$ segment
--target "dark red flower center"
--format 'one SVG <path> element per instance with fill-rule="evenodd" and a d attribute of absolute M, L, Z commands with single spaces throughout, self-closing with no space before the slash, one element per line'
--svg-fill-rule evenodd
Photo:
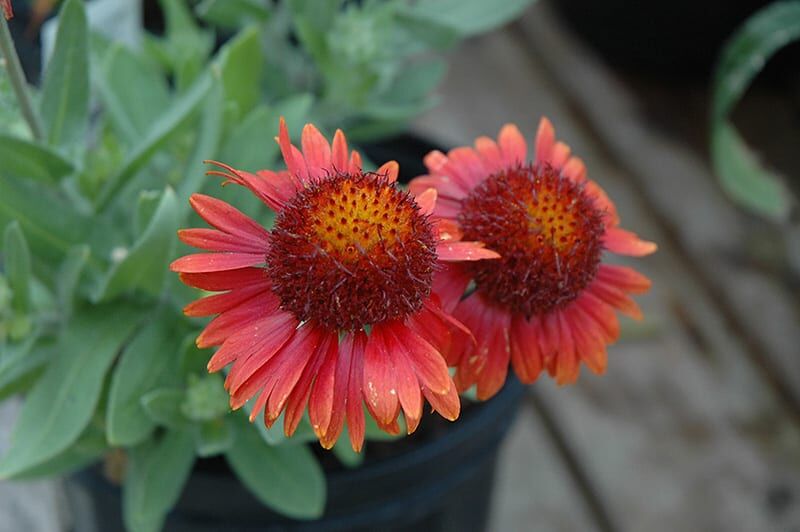
<path fill-rule="evenodd" d="M 573 301 L 596 275 L 601 258 L 603 226 L 602 215 L 580 185 L 560 175 L 547 165 L 529 165 L 510 169 L 487 178 L 464 199 L 458 219 L 466 240 L 480 240 L 501 255 L 500 260 L 482 261 L 468 264 L 479 291 L 492 300 L 527 316 L 540 315 Z"/>
<path fill-rule="evenodd" d="M 277 216 L 266 258 L 267 268 L 275 291 L 285 308 L 301 320 L 313 320 L 332 329 L 357 330 L 367 325 L 404 317 L 420 309 L 425 298 L 429 296 L 436 259 L 436 239 L 428 217 L 421 214 L 413 198 L 383 177 L 372 174 L 337 174 L 319 180 L 298 193 Z"/>

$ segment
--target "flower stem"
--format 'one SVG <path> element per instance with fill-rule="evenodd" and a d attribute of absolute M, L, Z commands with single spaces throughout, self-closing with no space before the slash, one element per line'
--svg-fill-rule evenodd
<path fill-rule="evenodd" d="M 43 129 L 40 117 L 33 106 L 28 89 L 27 82 L 19 60 L 7 22 L 4 17 L 0 16 L 0 53 L 4 59 L 7 72 L 24 118 L 28 124 L 35 140 L 43 140 Z"/>

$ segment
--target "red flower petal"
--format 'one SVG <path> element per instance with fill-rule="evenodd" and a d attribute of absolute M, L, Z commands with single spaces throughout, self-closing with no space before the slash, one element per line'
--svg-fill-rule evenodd
<path fill-rule="evenodd" d="M 452 337 L 452 333 L 450 328 L 447 323 L 425 307 L 421 310 L 407 318 L 407 325 L 420 336 L 436 348 L 445 358 L 448 365 L 454 364 L 457 360 L 452 361 L 447 357 L 451 353 Z"/>
<path fill-rule="evenodd" d="M 287 342 L 269 363 L 272 374 L 270 381 L 264 388 L 271 388 L 271 392 L 266 406 L 265 419 L 272 422 L 279 417 L 285 406 L 290 394 L 297 384 L 302 374 L 314 359 L 320 348 L 328 349 L 327 342 L 330 338 L 332 333 L 307 322 L 298 328 L 296 333 L 289 342 Z"/>
<path fill-rule="evenodd" d="M 454 263 L 445 263 L 440 271 L 435 274 L 432 288 L 432 292 L 438 295 L 442 303 L 442 307 L 446 312 L 451 313 L 461 299 L 471 279 L 470 275 L 466 272 L 462 266 Z"/>
<path fill-rule="evenodd" d="M 550 163 L 553 168 L 557 170 L 562 170 L 569 158 L 571 151 L 570 147 L 566 144 L 560 141 L 555 143 L 551 156 Z"/>
<path fill-rule="evenodd" d="M 350 174 L 358 174 L 362 172 L 362 160 L 360 155 L 357 151 L 353 150 L 351 154 L 348 170 Z"/>
<path fill-rule="evenodd" d="M 2 7 L 3 13 L 6 20 L 11 20 L 14 16 L 12 7 L 11 0 L 0 0 L 0 7 Z"/>
<path fill-rule="evenodd" d="M 440 218 L 435 220 L 434 220 L 438 234 L 439 239 L 443 241 L 458 241 L 462 239 L 463 235 L 456 221 L 444 218 Z"/>
<path fill-rule="evenodd" d="M 265 291 L 242 303 L 223 312 L 209 323 L 197 338 L 196 343 L 198 347 L 205 348 L 222 344 L 226 339 L 242 330 L 250 324 L 266 316 L 272 315 L 278 310 L 280 302 L 271 291 Z"/>
<path fill-rule="evenodd" d="M 314 125 L 310 124 L 306 124 L 303 129 L 301 137 L 303 155 L 305 159 L 308 170 L 309 176 L 313 178 L 318 178 L 326 175 L 330 171 L 331 163 L 331 148 L 326 139 Z"/>
<path fill-rule="evenodd" d="M 282 116 L 279 123 L 279 134 L 276 140 L 278 142 L 280 149 L 288 170 L 292 176 L 300 182 L 305 182 L 308 178 L 308 171 L 305 160 L 302 154 L 291 142 L 285 120 Z"/>
<path fill-rule="evenodd" d="M 257 197 L 268 206 L 274 210 L 282 209 L 285 203 L 297 192 L 297 182 L 291 176 L 289 172 L 274 172 L 266 170 L 260 170 L 254 174 L 236 169 L 224 163 L 207 159 L 204 163 L 216 165 L 226 171 L 208 170 L 205 175 L 215 175 L 225 178 L 223 185 L 234 183 L 247 188 Z"/>
<path fill-rule="evenodd" d="M 509 337 L 510 321 L 510 314 L 504 310 L 497 309 L 493 312 L 487 313 L 484 319 L 488 320 L 487 327 L 487 334 L 476 336 L 477 346 L 477 351 L 485 360 L 477 377 L 477 396 L 479 400 L 485 400 L 494 396 L 502 387 L 506 380 L 510 359 L 510 341 Z"/>
<path fill-rule="evenodd" d="M 624 314 L 634 319 L 639 320 L 643 318 L 642 312 L 637 303 L 620 289 L 612 285 L 596 279 L 588 288 L 589 291 L 601 300 L 615 308 Z"/>
<path fill-rule="evenodd" d="M 648 278 L 632 268 L 618 265 L 602 264 L 599 269 L 597 279 L 617 287 L 626 292 L 637 294 L 646 293 L 650 288 L 652 283 Z"/>
<path fill-rule="evenodd" d="M 562 311 L 558 310 L 554 314 L 557 320 L 559 329 L 559 345 L 556 357 L 555 371 L 554 375 L 558 385 L 563 385 L 573 383 L 577 380 L 579 373 L 578 359 L 575 348 L 575 344 L 571 328 Z"/>
<path fill-rule="evenodd" d="M 601 374 L 605 372 L 607 364 L 607 354 L 602 332 L 597 330 L 597 327 L 587 319 L 586 315 L 581 312 L 575 305 L 570 305 L 565 311 L 567 315 L 567 320 L 571 324 L 573 336 L 575 342 L 577 355 L 584 361 L 591 371 L 597 374 Z"/>
<path fill-rule="evenodd" d="M 468 147 L 461 147 L 451 150 L 447 155 L 447 163 L 441 168 L 440 172 L 450 177 L 454 182 L 459 184 L 466 190 L 470 190 L 483 180 L 487 175 L 487 171 L 481 159 L 474 150 Z"/>
<path fill-rule="evenodd" d="M 180 273 L 180 278 L 182 282 L 192 287 L 210 291 L 221 291 L 233 289 L 256 284 L 269 287 L 270 283 L 263 268 L 256 268 L 248 267 L 241 269 L 222 271 L 195 273 Z"/>
<path fill-rule="evenodd" d="M 606 193 L 597 183 L 591 180 L 586 180 L 584 183 L 585 191 L 593 198 L 597 208 L 604 212 L 606 220 L 606 224 L 612 227 L 619 225 L 620 219 L 615 206 Z"/>
<path fill-rule="evenodd" d="M 458 417 L 460 413 L 460 401 L 457 390 L 455 386 L 451 386 L 450 390 L 445 394 L 436 394 L 426 388 L 422 389 L 425 397 L 431 405 L 433 409 L 443 417 L 451 421 L 455 421 Z"/>
<path fill-rule="evenodd" d="M 535 164 L 550 163 L 551 158 L 555 143 L 555 131 L 553 126 L 549 119 L 543 117 L 540 121 L 535 140 Z"/>
<path fill-rule="evenodd" d="M 350 362 L 346 409 L 346 413 L 349 436 L 352 448 L 357 452 L 361 450 L 365 435 L 365 421 L 362 398 L 363 394 L 364 372 L 364 360 L 367 342 L 367 335 L 362 331 L 358 331 L 345 336 L 339 353 L 348 352 L 345 359 L 349 358 Z"/>
<path fill-rule="evenodd" d="M 486 168 L 488 175 L 494 174 L 504 169 L 505 164 L 502 158 L 502 153 L 498 145 L 490 137 L 482 136 L 475 139 L 475 148 L 484 163 L 484 167 Z"/>
<path fill-rule="evenodd" d="M 269 291 L 269 289 L 258 285 L 250 285 L 228 292 L 205 297 L 192 302 L 185 306 L 183 310 L 185 315 L 193 317 L 197 317 L 208 316 L 224 312 L 254 297 Z"/>
<path fill-rule="evenodd" d="M 303 371 L 301 377 L 291 392 L 286 403 L 284 418 L 284 432 L 287 437 L 293 436 L 302 418 L 311 393 L 312 383 L 318 375 L 322 364 L 328 359 L 335 359 L 338 349 L 338 336 L 334 333 L 330 333 L 323 341 L 317 349 L 309 363 Z"/>
<path fill-rule="evenodd" d="M 501 256 L 493 251 L 485 248 L 484 244 L 478 242 L 450 241 L 442 241 L 437 246 L 437 252 L 439 261 L 470 261 L 499 258 Z"/>
<path fill-rule="evenodd" d="M 517 315 L 513 317 L 510 329 L 511 363 L 521 382 L 528 384 L 533 382 L 537 379 L 543 368 L 542 357 L 538 343 L 538 318 L 533 317 L 528 320 L 523 316 Z"/>
<path fill-rule="evenodd" d="M 255 221 L 224 201 L 201 194 L 192 194 L 189 201 L 194 210 L 210 225 L 226 233 L 238 236 L 255 244 L 263 244 L 262 249 L 266 246 L 269 240 L 269 232 Z"/>
<path fill-rule="evenodd" d="M 422 175 L 413 179 L 409 184 L 409 191 L 416 196 L 419 196 L 421 193 L 430 188 L 436 188 L 440 196 L 447 197 L 451 199 L 459 200 L 467 196 L 467 192 L 458 184 L 446 176 L 438 176 Z"/>
<path fill-rule="evenodd" d="M 238 361 L 226 380 L 226 387 L 231 388 L 231 382 L 237 374 L 241 374 L 244 366 L 254 355 L 258 355 L 255 360 L 257 368 L 284 344 L 293 333 L 297 323 L 293 316 L 284 312 L 266 316 L 249 326 L 244 327 L 236 334 L 228 338 L 212 357 L 208 364 L 208 370 L 213 373 L 220 370 L 230 363 Z"/>
<path fill-rule="evenodd" d="M 438 150 L 433 150 L 426 155 L 423 160 L 425 165 L 428 169 L 431 174 L 439 174 L 441 169 L 447 162 L 447 156 Z"/>
<path fill-rule="evenodd" d="M 587 317 L 597 328 L 602 334 L 607 344 L 616 342 L 619 337 L 620 332 L 619 321 L 612 307 L 608 306 L 589 292 L 585 292 L 572 304 L 585 313 Z"/>
<path fill-rule="evenodd" d="M 640 257 L 653 253 L 658 249 L 655 243 L 642 240 L 637 237 L 634 233 L 615 227 L 607 228 L 603 240 L 605 247 L 610 251 L 617 254 Z"/>
<path fill-rule="evenodd" d="M 263 254 L 248 253 L 201 253 L 199 254 L 193 254 L 182 257 L 174 261 L 170 265 L 170 270 L 183 273 L 204 273 L 234 270 L 257 265 L 263 263 L 265 259 Z"/>
<path fill-rule="evenodd" d="M 364 359 L 364 380 L 363 391 L 366 405 L 379 424 L 388 426 L 395 419 L 398 406 L 396 376 L 393 363 L 393 355 L 387 342 L 386 334 L 387 324 L 381 323 L 373 326 L 367 342 Z"/>
<path fill-rule="evenodd" d="M 240 237 L 225 233 L 217 230 L 202 228 L 194 228 L 190 229 L 182 229 L 178 231 L 179 240 L 190 246 L 210 251 L 229 252 L 236 252 L 265 253 L 266 249 L 266 245 L 245 240 Z"/>
<path fill-rule="evenodd" d="M 561 174 L 574 182 L 581 183 L 586 180 L 586 168 L 584 163 L 579 157 L 571 157 L 566 163 L 561 170 Z"/>
<path fill-rule="evenodd" d="M 527 143 L 516 125 L 512 124 L 506 124 L 501 129 L 498 136 L 498 143 L 501 149 L 505 163 L 508 166 L 524 164 L 527 159 Z"/>
<path fill-rule="evenodd" d="M 395 336 L 399 345 L 408 357 L 421 384 L 436 394 L 446 393 L 452 385 L 452 380 L 443 357 L 438 350 L 412 330 L 406 326 L 397 324 L 391 327 L 391 331 Z"/>
<path fill-rule="evenodd" d="M 329 350 L 319 369 L 311 391 L 309 403 L 309 416 L 312 428 L 319 439 L 323 439 L 329 427 L 335 406 L 340 408 L 341 414 L 344 405 L 335 405 L 334 400 L 336 384 L 337 362 L 339 352 L 338 345 L 336 350 Z M 346 401 L 346 397 L 342 396 L 339 400 Z M 342 377 L 347 378 L 346 372 Z"/>
<path fill-rule="evenodd" d="M 413 433 L 417 426 L 422 415 L 422 395 L 419 382 L 415 372 L 414 364 L 410 361 L 403 347 L 399 342 L 396 329 L 405 327 L 403 325 L 399 325 L 391 331 L 393 336 L 387 343 L 394 355 L 393 362 L 398 398 L 406 419 L 408 435 Z"/>
<path fill-rule="evenodd" d="M 435 188 L 430 188 L 415 197 L 415 201 L 420 209 L 420 213 L 424 215 L 432 214 L 435 208 L 435 207 L 438 194 Z"/>
<path fill-rule="evenodd" d="M 390 182 L 396 182 L 399 174 L 399 164 L 395 161 L 388 161 L 378 168 L 375 173 L 379 176 L 384 176 Z"/>
<path fill-rule="evenodd" d="M 346 139 L 341 129 L 337 129 L 332 144 L 332 160 L 333 170 L 336 172 L 345 172 L 348 167 L 348 148 Z"/>

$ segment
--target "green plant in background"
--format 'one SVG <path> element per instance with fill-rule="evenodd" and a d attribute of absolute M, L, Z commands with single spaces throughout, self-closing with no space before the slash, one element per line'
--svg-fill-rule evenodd
<path fill-rule="evenodd" d="M 711 151 L 713 164 L 724 188 L 734 200 L 752 211 L 778 221 L 786 220 L 794 200 L 781 178 L 768 170 L 756 159 L 730 121 L 729 115 L 752 81 L 773 54 L 800 37 L 800 1 L 773 3 L 751 16 L 729 41 L 722 52 L 714 80 L 711 123 Z"/>
<path fill-rule="evenodd" d="M 168 273 L 167 264 L 185 251 L 176 239 L 177 228 L 195 225 L 187 201 L 191 193 L 212 188 L 268 227 L 273 214 L 250 195 L 204 178 L 204 159 L 218 158 L 243 169 L 273 167 L 278 150 L 264 124 L 277 124 L 280 115 L 298 132 L 305 121 L 351 127 L 365 139 L 397 129 L 432 104 L 430 93 L 445 72 L 442 61 L 430 53 L 454 45 L 461 38 L 495 27 L 519 13 L 531 0 L 512 0 L 491 8 L 482 0 L 383 1 L 298 0 L 276 3 L 247 0 L 206 0 L 192 6 L 183 0 L 161 0 L 166 23 L 164 36 L 143 35 L 143 47 L 134 51 L 89 29 L 83 1 L 67 0 L 61 6 L 55 47 L 39 89 L 28 88 L 15 64 L 5 21 L 0 21 L 5 65 L 0 78 L 0 211 L 2 270 L 0 277 L 0 399 L 21 393 L 25 398 L 7 451 L 0 459 L 0 478 L 19 479 L 65 474 L 123 449 L 127 461 L 123 492 L 125 522 L 130 530 L 157 530 L 180 493 L 197 457 L 222 456 L 261 502 L 288 516 L 310 519 L 321 514 L 326 497 L 323 473 L 306 443 L 315 436 L 306 421 L 290 441 L 283 437 L 281 423 L 270 429 L 248 423 L 244 412 L 230 413 L 220 377 L 204 372 L 210 353 L 198 350 L 191 341 L 202 324 L 184 317 L 180 309 L 196 295 Z M 348 466 L 359 462 L 345 444 L 333 449 Z M 231 35 L 218 50 L 216 35 Z M 367 437 L 384 434 L 368 424 Z M 200 27 L 196 15 L 212 26 Z"/>
<path fill-rule="evenodd" d="M 350 2 L 343 0 L 288 0 L 268 9 L 258 0 L 205 0 L 197 6 L 198 16 L 222 28 L 236 28 L 255 22 L 263 27 L 262 42 L 267 67 L 264 82 L 268 94 L 286 96 L 302 92 L 314 94 L 313 116 L 317 123 L 330 129 L 337 127 L 345 128 L 351 138 L 369 140 L 402 129 L 409 120 L 435 103 L 430 94 L 445 74 L 445 63 L 436 53 L 449 49 L 466 37 L 492 29 L 518 16 L 532 0 L 506 0 L 502 2 L 488 2 L 481 0 L 373 0 Z"/>

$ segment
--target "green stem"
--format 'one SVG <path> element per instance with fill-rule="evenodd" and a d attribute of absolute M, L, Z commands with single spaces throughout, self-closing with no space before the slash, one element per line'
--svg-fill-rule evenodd
<path fill-rule="evenodd" d="M 0 16 L 0 53 L 5 60 L 5 64 L 11 83 L 21 109 L 23 116 L 28 124 L 35 139 L 41 141 L 43 138 L 43 129 L 40 117 L 33 106 L 28 90 L 28 86 L 13 41 L 7 22 L 3 16 Z"/>

